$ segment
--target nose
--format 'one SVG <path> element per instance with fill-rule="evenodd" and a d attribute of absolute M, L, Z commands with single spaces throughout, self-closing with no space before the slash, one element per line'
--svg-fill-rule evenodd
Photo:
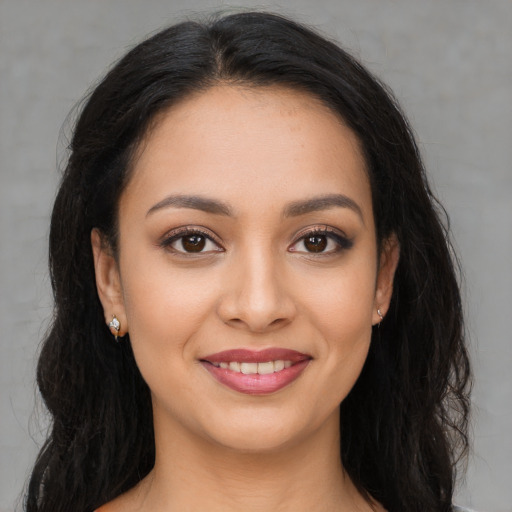
<path fill-rule="evenodd" d="M 230 268 L 227 281 L 226 291 L 218 305 L 218 314 L 223 322 L 233 327 L 256 333 L 270 332 L 280 328 L 290 323 L 296 315 L 296 305 L 287 288 L 286 277 L 270 252 L 265 255 L 261 253 L 241 256 L 239 261 Z"/>

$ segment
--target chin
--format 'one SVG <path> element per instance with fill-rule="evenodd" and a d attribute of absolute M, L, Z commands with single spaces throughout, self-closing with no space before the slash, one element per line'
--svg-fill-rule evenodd
<path fill-rule="evenodd" d="M 225 432 L 221 435 L 212 437 L 216 443 L 225 449 L 247 454 L 269 454 L 279 452 L 295 445 L 298 441 L 297 436 L 289 432 L 276 432 L 253 428 L 235 432 Z"/>
<path fill-rule="evenodd" d="M 223 421 L 209 423 L 207 431 L 208 437 L 217 444 L 225 448 L 243 453 L 258 454 L 267 454 L 279 452 L 291 448 L 305 441 L 308 437 L 319 429 L 331 424 L 339 431 L 339 422 L 338 407 L 334 413 L 323 418 L 317 415 L 306 416 L 302 410 L 300 415 L 291 415 L 287 417 L 286 412 L 281 408 L 263 412 L 239 409 L 232 421 L 227 422 Z"/>

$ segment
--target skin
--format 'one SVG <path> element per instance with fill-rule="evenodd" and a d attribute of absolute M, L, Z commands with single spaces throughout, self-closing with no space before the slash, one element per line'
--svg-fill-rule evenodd
<path fill-rule="evenodd" d="M 372 509 L 355 488 L 341 465 L 339 454 L 339 405 L 357 380 L 369 350 L 372 327 L 388 309 L 399 250 L 394 237 L 386 242 L 378 259 L 370 186 L 358 140 L 334 113 L 307 94 L 278 87 L 254 89 L 221 84 L 186 99 L 160 116 L 136 156 L 132 177 L 121 196 L 119 207 L 119 256 L 116 261 L 96 229 L 92 237 L 98 291 L 108 324 L 114 313 L 121 322 L 121 335 L 128 331 L 137 363 L 152 392 L 156 449 L 155 469 L 135 488 L 110 503 L 108 511 L 264 511 L 366 511 Z M 297 380 L 277 392 L 255 396 L 234 391 L 216 381 L 199 361 L 207 355 L 232 348 L 262 349 L 278 346 L 309 354 L 313 358 Z M 283 215 L 291 203 L 336 194 L 348 197 L 357 207 L 332 206 L 292 216 Z M 160 202 L 178 194 L 208 197 L 229 206 L 232 216 Z M 183 226 L 199 228 L 211 238 L 200 253 L 186 253 L 179 238 L 163 244 Z M 350 242 L 340 245 L 335 239 L 320 235 L 319 242 L 327 244 L 322 252 L 313 252 L 303 236 L 326 227 Z"/>

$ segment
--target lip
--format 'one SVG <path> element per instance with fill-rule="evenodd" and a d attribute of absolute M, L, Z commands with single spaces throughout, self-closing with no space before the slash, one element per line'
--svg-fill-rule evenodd
<path fill-rule="evenodd" d="M 217 381 L 235 391 L 246 394 L 255 395 L 271 394 L 280 390 L 295 381 L 309 364 L 312 359 L 309 355 L 292 350 L 279 348 L 271 348 L 258 351 L 239 349 L 229 350 L 212 354 L 201 359 L 201 364 Z M 261 363 L 276 360 L 287 360 L 293 362 L 292 366 L 273 373 L 264 375 L 256 374 L 246 374 L 215 366 L 211 363 L 232 362 L 238 362 Z"/>
<path fill-rule="evenodd" d="M 269 348 L 263 350 L 257 351 L 245 349 L 236 349 L 228 350 L 212 354 L 202 358 L 200 360 L 213 363 L 228 362 L 256 362 L 254 363 L 280 360 L 290 360 L 293 364 L 307 359 L 311 359 L 310 355 L 293 350 L 281 348 Z"/>

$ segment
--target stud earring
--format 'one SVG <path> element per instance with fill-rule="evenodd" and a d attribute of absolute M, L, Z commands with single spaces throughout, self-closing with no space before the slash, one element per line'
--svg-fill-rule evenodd
<path fill-rule="evenodd" d="M 112 315 L 112 319 L 109 324 L 108 323 L 111 332 L 114 337 L 116 342 L 118 342 L 118 337 L 120 329 L 120 322 L 117 318 L 116 315 Z"/>
<path fill-rule="evenodd" d="M 381 322 L 384 318 L 384 317 L 380 309 L 377 309 L 377 314 L 379 315 L 380 319 Z"/>

